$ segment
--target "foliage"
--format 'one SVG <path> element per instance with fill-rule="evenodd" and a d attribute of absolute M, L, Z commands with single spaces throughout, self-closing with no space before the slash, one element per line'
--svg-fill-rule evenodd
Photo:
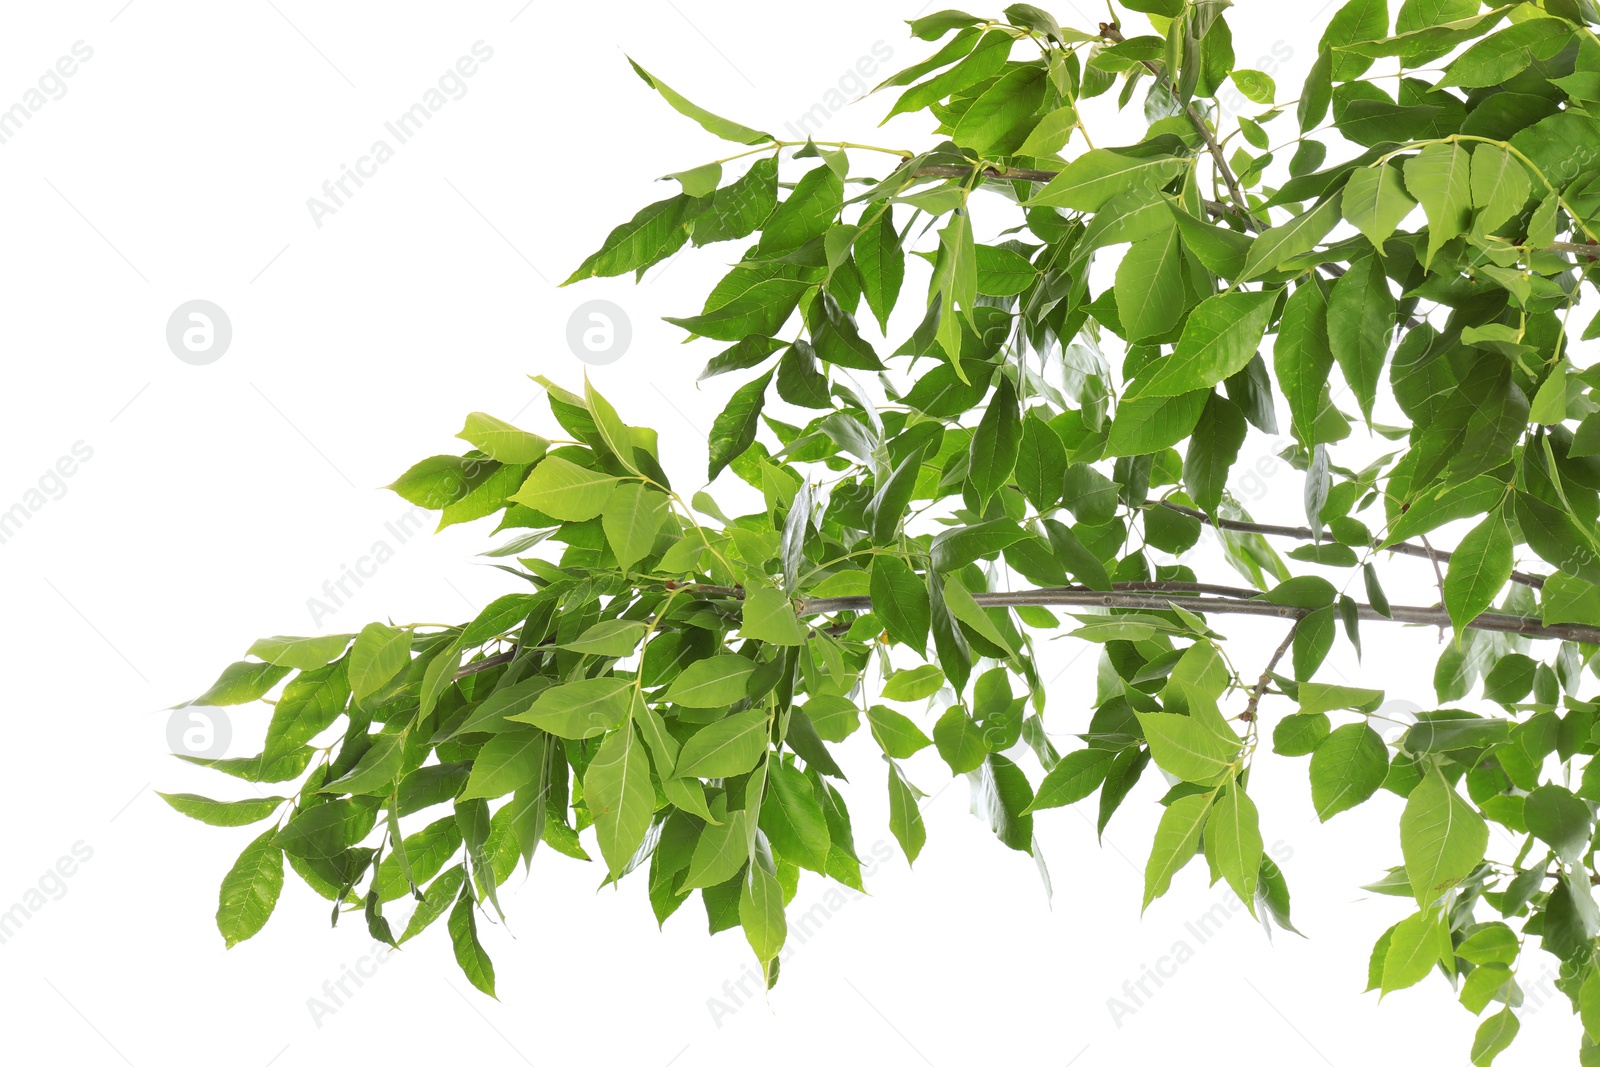
<path fill-rule="evenodd" d="M 1418 910 L 1377 939 L 1370 982 L 1385 994 L 1441 970 L 1482 1023 L 1470 1055 L 1485 1064 L 1515 1036 L 1519 960 L 1541 949 L 1561 959 L 1561 987 L 1583 1011 L 1585 1063 L 1600 1057 L 1600 912 L 1593 894 L 1600 707 L 1579 694 L 1600 642 L 1600 369 L 1579 359 L 1572 312 L 1590 282 L 1600 218 L 1600 21 L 1591 0 L 1520 1 L 1486 11 L 1474 0 L 1405 0 L 1392 27 L 1383 0 L 1351 0 L 1333 18 L 1297 104 L 1287 105 L 1268 73 L 1237 67 L 1223 0 L 1128 0 L 1149 32 L 1064 27 L 1030 4 L 991 20 L 945 11 L 910 23 L 936 53 L 884 83 L 900 112 L 930 115 L 943 139 L 923 152 L 782 140 L 707 112 L 636 67 L 672 108 L 748 151 L 675 175 L 681 190 L 615 228 L 570 280 L 642 272 L 689 246 L 742 241 L 744 251 L 698 310 L 669 321 L 722 345 L 702 376 L 744 375 L 710 434 L 708 477 L 760 505 L 733 518 L 704 490 L 685 499 L 662 472 L 655 432 L 629 424 L 591 386 L 576 394 L 543 379 L 559 441 L 474 413 L 461 434 L 472 450 L 418 463 L 394 487 L 450 524 L 493 516 L 515 538 L 491 551 L 522 584 L 460 627 L 371 625 L 355 635 L 261 641 L 197 703 L 241 704 L 278 692 L 260 757 L 208 763 L 247 782 L 293 782 L 286 800 L 169 798 L 181 812 L 220 826 L 278 817 L 225 876 L 217 922 L 230 946 L 262 929 L 283 884 L 283 864 L 386 942 L 410 939 L 443 915 L 467 977 L 494 991 L 474 916 L 540 845 L 644 882 L 662 923 L 699 890 L 712 932 L 738 925 L 774 982 L 801 870 L 861 886 L 837 745 L 859 732 L 882 752 L 887 790 L 891 829 L 912 862 L 927 836 L 905 759 L 929 745 L 974 791 L 1003 846 L 1034 853 L 1033 812 L 1097 797 L 1101 830 L 1152 765 L 1171 784 L 1147 865 L 1145 907 L 1198 855 L 1266 923 L 1290 929 L 1289 886 L 1268 857 L 1249 784 L 1267 708 L 1286 707 L 1270 734 L 1278 755 L 1309 758 L 1310 797 L 1327 820 L 1386 790 L 1407 798 L 1378 892 L 1414 899 Z M 1392 622 L 1449 627 L 1434 676 L 1438 702 L 1389 744 L 1381 736 L 1383 693 L 1316 679 L 1331 646 Z M 1258 527 L 1226 487 L 1247 435 L 1281 429 L 1305 485 L 1305 528 Z M 1082 746 L 1061 754 L 1046 736 L 1036 640 L 1066 619 L 1070 637 L 1102 646 L 1093 710 L 1062 711 Z M 1284 619 L 1288 635 L 1259 675 L 1241 673 L 1215 625 L 1233 613 Z M 1390 605 L 1377 564 L 1430 559 L 1441 575 L 1438 605 Z M 1097 146 L 1083 117 L 1114 90 L 1117 108 L 1142 107 L 1149 131 L 1136 145 Z M 875 340 L 905 306 L 920 324 L 899 344 Z M 1194 568 L 1227 562 L 1245 586 L 1204 581 Z M 1447 523 L 1467 531 L 1452 554 L 1425 541 Z M 398 938 L 387 914 L 406 895 L 418 902 Z M 1456 708 L 1480 683 L 1493 715 Z M 1228 124 L 1219 96 L 1251 107 Z M 1221 535 L 1193 553 L 1205 523 Z"/>

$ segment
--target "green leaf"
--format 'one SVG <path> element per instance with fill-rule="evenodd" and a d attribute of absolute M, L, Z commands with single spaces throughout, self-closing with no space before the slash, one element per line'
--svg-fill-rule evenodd
<path fill-rule="evenodd" d="M 985 32 L 977 42 L 971 53 L 947 70 L 905 90 L 885 117 L 884 122 L 900 113 L 917 111 L 988 79 L 998 73 L 1010 54 L 1013 38 L 1003 31 L 996 29 Z M 939 16 L 928 16 L 929 20 Z"/>
<path fill-rule="evenodd" d="M 807 630 L 800 622 L 791 601 L 778 590 L 764 587 L 748 590 L 742 606 L 742 624 L 739 632 L 741 637 L 783 646 L 797 646 L 805 643 Z"/>
<path fill-rule="evenodd" d="M 971 441 L 969 460 L 969 480 L 979 500 L 986 502 L 1002 486 L 1007 484 L 1016 465 L 1022 437 L 1022 422 L 1018 415 L 1016 392 L 1009 379 L 1002 376 Z"/>
<path fill-rule="evenodd" d="M 1320 820 L 1325 822 L 1334 815 L 1363 803 L 1373 795 L 1383 783 L 1389 768 L 1388 750 L 1380 736 L 1366 723 L 1353 723 L 1337 727 L 1312 753 L 1309 772 L 1314 807 Z"/>
<path fill-rule="evenodd" d="M 1453 625 L 1459 633 L 1468 623 L 1490 607 L 1509 579 L 1513 569 L 1513 547 L 1511 533 L 1497 508 L 1464 537 L 1449 561 L 1444 584 L 1444 599 Z"/>
<path fill-rule="evenodd" d="M 891 638 L 919 653 L 926 649 L 931 619 L 926 583 L 900 557 L 881 553 L 873 559 L 871 574 L 871 594 L 874 612 L 883 623 Z"/>
<path fill-rule="evenodd" d="M 594 818 L 598 843 L 612 878 L 618 878 L 643 841 L 654 814 L 656 794 L 652 784 L 649 761 L 644 744 L 630 722 L 624 722 L 622 726 L 607 736 L 583 776 L 585 802 Z"/>
<path fill-rule="evenodd" d="M 1307 447 L 1319 441 L 1317 429 L 1330 370 L 1335 361 L 1328 337 L 1328 302 L 1317 280 L 1309 279 L 1298 284 L 1286 303 L 1274 347 L 1274 370 L 1291 412 L 1295 434 Z"/>
<path fill-rule="evenodd" d="M 945 684 L 945 674 L 936 664 L 924 664 L 917 667 L 900 670 L 889 676 L 882 687 L 881 696 L 885 699 L 903 702 L 922 700 L 932 696 Z"/>
<path fill-rule="evenodd" d="M 1154 900 L 1167 892 L 1173 877 L 1195 854 L 1212 800 L 1211 794 L 1189 794 L 1174 800 L 1163 812 L 1154 837 L 1151 853 L 1145 867 L 1144 890 L 1141 912 Z"/>
<path fill-rule="evenodd" d="M 1153 235 L 1134 242 L 1119 264 L 1115 277 L 1115 292 L 1117 305 L 1127 339 L 1136 343 L 1163 337 L 1175 328 L 1187 308 L 1183 271 L 1184 251 L 1177 225 L 1171 225 Z"/>
<path fill-rule="evenodd" d="M 401 733 L 383 733 L 374 738 L 370 746 L 351 770 L 323 788 L 323 792 L 362 795 L 387 795 L 393 792 L 403 769 L 406 743 L 406 736 Z"/>
<path fill-rule="evenodd" d="M 635 563 L 649 555 L 670 508 L 669 498 L 657 489 L 640 482 L 622 482 L 613 488 L 601 514 L 603 530 L 622 570 L 631 569 Z"/>
<path fill-rule="evenodd" d="M 1155 189 L 1165 185 L 1184 170 L 1185 161 L 1177 157 L 1158 155 L 1135 156 L 1106 149 L 1091 149 L 1074 159 L 1027 202 L 1027 207 L 1054 207 L 1086 212 L 1097 212 L 1113 197 L 1132 191 Z"/>
<path fill-rule="evenodd" d="M 825 813 L 807 776 L 795 767 L 774 762 L 768 769 L 768 789 L 761 808 L 759 825 L 780 857 L 821 874 L 826 871 L 831 847 L 830 827 Z"/>
<path fill-rule="evenodd" d="M 447 911 L 460 892 L 465 881 L 465 866 L 457 864 L 434 879 L 425 892 L 423 900 L 419 902 L 398 942 L 402 944 L 418 935 Z"/>
<path fill-rule="evenodd" d="M 1565 863 L 1582 864 L 1588 851 L 1593 831 L 1593 818 L 1587 804 L 1565 788 L 1555 785 L 1542 785 L 1527 795 L 1524 806 L 1524 815 L 1529 832 L 1549 845 Z"/>
<path fill-rule="evenodd" d="M 1281 225 L 1270 228 L 1257 237 L 1247 255 L 1239 281 L 1253 280 L 1276 269 L 1286 261 L 1306 253 L 1315 248 L 1340 220 L 1341 196 L 1335 193 L 1300 215 Z"/>
<path fill-rule="evenodd" d="M 475 904 L 471 893 L 464 888 L 449 916 L 448 926 L 456 959 L 461 969 L 471 983 L 483 993 L 495 998 L 493 964 L 478 939 L 474 912 Z"/>
<path fill-rule="evenodd" d="M 1444 78 L 1436 84 L 1441 88 L 1448 86 L 1470 88 L 1499 85 L 1510 80 L 1537 60 L 1546 59 L 1558 53 L 1569 39 L 1570 31 L 1562 21 L 1547 19 L 1530 19 L 1515 24 L 1476 43 L 1451 62 Z"/>
<path fill-rule="evenodd" d="M 1061 498 L 1067 462 L 1065 449 L 1060 438 L 1044 419 L 1032 415 L 1023 419 L 1022 432 L 1015 473 L 1018 486 L 1038 511 L 1046 511 Z"/>
<path fill-rule="evenodd" d="M 366 698 L 379 691 L 411 662 L 412 632 L 370 622 L 359 634 L 350 653 L 348 673 L 351 694 L 358 705 L 363 704 Z"/>
<path fill-rule="evenodd" d="M 618 658 L 630 656 L 636 651 L 650 629 L 645 622 L 620 619 L 612 619 L 599 622 L 588 628 L 575 639 L 561 643 L 558 647 L 587 654 Z"/>
<path fill-rule="evenodd" d="M 871 507 L 872 537 L 874 545 L 891 545 L 899 534 L 901 520 L 915 492 L 922 465 L 922 449 L 916 448 L 884 479 L 874 495 Z"/>
<path fill-rule="evenodd" d="M 752 710 L 732 715 L 703 727 L 683 743 L 675 770 L 677 777 L 724 778 L 742 774 L 752 769 L 767 749 L 770 720 L 764 711 Z"/>
<path fill-rule="evenodd" d="M 273 828 L 266 831 L 247 845 L 221 882 L 216 922 L 228 949 L 252 937 L 262 929 L 274 910 L 283 884 L 283 852 L 275 841 L 277 830 Z"/>
<path fill-rule="evenodd" d="M 1213 392 L 1208 396 L 1205 409 L 1191 439 L 1183 464 L 1183 481 L 1195 502 L 1209 514 L 1215 514 L 1221 502 L 1230 471 L 1247 436 L 1248 429 L 1244 415 L 1233 402 Z"/>
<path fill-rule="evenodd" d="M 629 61 L 634 70 L 646 84 L 657 91 L 675 110 L 698 123 L 707 131 L 720 138 L 738 143 L 753 145 L 766 143 L 773 140 L 771 135 L 712 114 L 687 100 L 649 73 L 630 57 Z"/>
<path fill-rule="evenodd" d="M 531 724 L 559 737 L 576 740 L 587 738 L 616 728 L 627 715 L 633 683 L 627 678 L 611 676 L 565 683 L 542 691 L 527 710 L 506 716 L 507 721 Z"/>
<path fill-rule="evenodd" d="M 982 731 L 962 707 L 952 704 L 934 725 L 933 740 L 941 757 L 949 766 L 953 774 L 966 774 L 980 767 L 990 750 Z"/>
<path fill-rule="evenodd" d="M 1277 292 L 1238 292 L 1210 296 L 1191 313 L 1172 355 L 1155 363 L 1149 373 L 1138 376 L 1124 395 L 1125 400 L 1182 395 L 1214 386 L 1243 369 L 1256 353 L 1277 298 Z"/>
<path fill-rule="evenodd" d="M 1474 1067 L 1490 1067 L 1496 1057 L 1513 1043 L 1520 1029 L 1520 1023 L 1511 1008 L 1507 1006 L 1481 1023 L 1477 1029 L 1471 1049 L 1471 1061 Z"/>
<path fill-rule="evenodd" d="M 1136 713 L 1157 766 L 1182 780 L 1204 785 L 1216 782 L 1239 756 L 1240 743 L 1236 738 L 1231 742 L 1193 716 L 1165 713 Z"/>
<path fill-rule="evenodd" d="M 765 965 L 776 958 L 782 950 L 787 934 L 783 892 L 777 878 L 759 863 L 752 862 L 748 866 L 741 885 L 739 904 L 739 919 L 747 940 L 758 959 Z"/>
<path fill-rule="evenodd" d="M 536 466 L 518 490 L 509 499 L 562 521 L 581 522 L 594 518 L 604 510 L 618 481 L 615 477 L 580 466 L 560 456 L 548 456 Z"/>
<path fill-rule="evenodd" d="M 1231 72 L 1229 76 L 1246 98 L 1255 103 L 1269 106 L 1274 101 L 1276 89 L 1273 79 L 1264 72 L 1250 69 L 1239 69 Z"/>
<path fill-rule="evenodd" d="M 1102 785 L 1117 753 L 1110 748 L 1085 748 L 1067 754 L 1049 771 L 1041 783 L 1028 812 L 1070 805 L 1086 798 Z"/>
<path fill-rule="evenodd" d="M 451 815 L 437 820 L 421 830 L 406 836 L 403 841 L 403 848 L 392 851 L 380 864 L 376 885 L 383 903 L 411 895 L 413 884 L 419 886 L 435 876 L 461 847 L 462 835 L 455 818 Z M 405 857 L 409 873 L 402 869 L 401 856 Z"/>
<path fill-rule="evenodd" d="M 667 690 L 666 699 L 686 707 L 705 708 L 726 707 L 744 698 L 747 693 L 749 680 L 756 668 L 754 661 L 741 656 L 722 654 L 692 663 L 678 676 Z"/>
<path fill-rule="evenodd" d="M 916 793 L 911 785 L 905 779 L 897 764 L 891 762 L 889 766 L 888 785 L 890 813 L 890 828 L 906 855 L 909 864 L 914 864 L 927 837 Z"/>
<path fill-rule="evenodd" d="M 1036 114 L 1044 99 L 1047 79 L 1046 71 L 1041 67 L 1013 65 L 973 97 L 951 132 L 951 139 L 957 145 L 985 158 L 1016 153 L 1019 146 L 1032 130 Z"/>
<path fill-rule="evenodd" d="M 1330 734 L 1330 724 L 1327 714 L 1295 714 L 1281 719 L 1272 732 L 1273 751 L 1280 755 L 1292 757 L 1310 755 Z"/>
<path fill-rule="evenodd" d="M 468 415 L 464 427 L 456 436 L 493 459 L 506 464 L 527 465 L 538 461 L 547 451 L 549 443 L 546 439 L 520 429 L 509 423 L 482 412 L 473 412 Z"/>
<path fill-rule="evenodd" d="M 1388 352 L 1396 315 L 1395 301 L 1377 256 L 1369 255 L 1352 263 L 1346 273 L 1335 282 L 1329 299 L 1327 315 L 1329 346 L 1356 398 L 1363 414 L 1370 424 L 1379 380 Z"/>
<path fill-rule="evenodd" d="M 1451 787 L 1438 769 L 1426 773 L 1408 797 L 1400 822 L 1401 842 L 1406 871 L 1419 905 L 1427 909 L 1445 892 L 1470 874 L 1483 858 L 1488 840 L 1487 825 L 1475 809 Z"/>
<path fill-rule="evenodd" d="M 1257 885 L 1263 850 L 1257 807 L 1245 792 L 1242 783 L 1235 778 L 1217 800 L 1207 821 L 1206 843 L 1209 855 L 1214 853 L 1218 867 L 1229 885 L 1254 916 Z"/>
<path fill-rule="evenodd" d="M 1383 994 L 1414 985 L 1427 976 L 1441 956 L 1441 934 L 1439 917 L 1431 911 L 1425 910 L 1406 917 L 1392 929 L 1384 958 L 1380 987 Z M 1448 933 L 1443 938 L 1444 945 L 1449 946 Z"/>
<path fill-rule="evenodd" d="M 334 634 L 324 636 L 302 637 L 277 636 L 259 639 L 251 645 L 248 654 L 273 664 L 303 671 L 315 670 L 338 658 L 349 644 L 354 634 Z"/>
<path fill-rule="evenodd" d="M 346 679 L 346 665 L 340 661 L 313 671 L 303 672 L 286 684 L 275 706 L 269 723 L 261 762 L 263 766 L 271 766 L 299 751 L 306 743 L 331 726 L 344 711 L 351 693 Z"/>
<path fill-rule="evenodd" d="M 1125 397 L 1118 405 L 1105 453 L 1110 457 L 1150 454 L 1179 443 L 1191 434 L 1198 422 L 1206 405 L 1210 389 L 1199 389 L 1177 396 L 1160 396 L 1129 400 Z"/>
<path fill-rule="evenodd" d="M 593 277 L 611 277 L 633 272 L 639 273 L 677 251 L 688 239 L 687 228 L 700 202 L 686 195 L 679 195 L 645 206 L 628 221 L 612 229 L 599 249 L 588 257 L 562 285 Z M 396 490 L 405 494 L 396 482 Z"/>
<path fill-rule="evenodd" d="M 714 479 L 732 461 L 745 453 L 754 442 L 764 402 L 764 394 L 775 372 L 770 372 L 742 386 L 735 391 L 728 404 L 714 421 L 710 438 L 708 479 Z"/>
<path fill-rule="evenodd" d="M 867 711 L 867 716 L 873 736 L 885 753 L 892 758 L 899 759 L 907 758 L 933 743 L 910 719 L 898 712 L 881 705 L 872 705 Z"/>
<path fill-rule="evenodd" d="M 894 222 L 892 207 L 887 206 L 875 222 L 864 226 L 857 236 L 853 249 L 855 263 L 861 279 L 863 296 L 883 332 L 887 332 L 889 316 L 898 300 L 905 273 L 905 257 Z"/>
<path fill-rule="evenodd" d="M 1468 231 L 1473 203 L 1470 176 L 1470 158 L 1467 150 L 1456 143 L 1429 145 L 1404 164 L 1405 183 L 1409 194 L 1421 204 L 1428 218 L 1428 244 L 1423 267 L 1430 267 L 1434 257 L 1446 243 Z"/>
<path fill-rule="evenodd" d="M 1499 145 L 1479 143 L 1473 149 L 1471 159 L 1471 195 L 1476 214 L 1473 224 L 1473 232 L 1481 236 L 1493 233 L 1522 210 L 1532 191 L 1529 175 L 1522 163 Z"/>
<path fill-rule="evenodd" d="M 228 666 L 207 691 L 190 702 L 194 705 L 211 706 L 229 706 L 252 702 L 261 698 L 289 673 L 292 668 L 269 663 L 238 661 Z"/>
<path fill-rule="evenodd" d="M 1376 167 L 1356 168 L 1344 186 L 1342 206 L 1344 218 L 1364 234 L 1379 253 L 1400 223 L 1416 207 L 1416 202 L 1407 194 L 1400 168 L 1386 163 Z"/>
<path fill-rule="evenodd" d="M 1384 698 L 1384 691 L 1311 682 L 1303 682 L 1298 687 L 1298 698 L 1301 714 L 1306 715 L 1346 709 L 1369 712 L 1377 710 Z"/>
<path fill-rule="evenodd" d="M 464 788 L 456 799 L 462 801 L 477 798 L 498 798 L 538 779 L 545 756 L 547 736 L 543 730 L 510 728 L 493 736 L 482 748 L 473 762 L 471 774 Z"/>
<path fill-rule="evenodd" d="M 825 164 L 813 168 L 801 177 L 787 198 L 782 201 L 762 225 L 762 234 L 757 246 L 759 255 L 769 257 L 801 248 L 808 242 L 822 236 L 836 221 L 842 202 L 843 179 Z"/>

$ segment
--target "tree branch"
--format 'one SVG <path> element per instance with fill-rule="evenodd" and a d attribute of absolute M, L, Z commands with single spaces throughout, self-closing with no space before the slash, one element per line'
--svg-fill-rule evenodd
<path fill-rule="evenodd" d="M 1160 505 L 1220 529 L 1305 540 L 1315 540 L 1315 534 L 1307 527 L 1291 527 L 1223 519 L 1213 519 L 1201 511 L 1163 500 Z M 1399 542 L 1391 545 L 1377 545 L 1371 546 L 1387 552 L 1432 560 L 1437 570 L 1438 564 L 1449 564 L 1452 553 L 1404 542 Z M 1513 570 L 1510 580 L 1535 589 L 1542 589 L 1546 579 L 1542 576 Z"/>
<path fill-rule="evenodd" d="M 1307 614 L 1307 609 L 1270 603 L 1253 590 L 1237 590 L 1253 597 L 1195 595 L 1193 583 L 1142 582 L 1133 590 L 1121 584 L 1108 591 L 1077 587 L 1046 588 L 1008 592 L 988 592 L 971 594 L 981 607 L 1085 607 L 1164 611 L 1175 605 L 1194 611 L 1294 619 Z M 1554 639 L 1600 645 L 1600 626 L 1573 624 L 1544 624 L 1536 618 L 1485 612 L 1467 624 L 1467 628 L 1525 636 L 1537 639 Z M 1444 607 L 1392 605 L 1388 617 L 1366 604 L 1357 604 L 1360 619 L 1432 626 L 1452 624 Z M 802 616 L 827 614 L 840 611 L 869 611 L 872 607 L 872 597 L 861 595 L 797 601 L 795 610 Z"/>
<path fill-rule="evenodd" d="M 1292 645 L 1299 623 L 1297 619 L 1273 654 L 1263 670 L 1256 684 L 1251 688 L 1245 711 L 1240 714 L 1239 719 L 1245 722 L 1252 722 L 1256 717 L 1259 704 L 1270 684 L 1273 671 Z"/>

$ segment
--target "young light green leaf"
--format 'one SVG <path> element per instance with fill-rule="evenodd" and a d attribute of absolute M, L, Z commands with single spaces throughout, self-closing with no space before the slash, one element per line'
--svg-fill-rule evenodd
<path fill-rule="evenodd" d="M 333 634 L 323 636 L 301 637 L 278 636 L 259 639 L 251 645 L 248 654 L 272 664 L 303 671 L 315 670 L 338 658 L 345 650 L 354 635 L 348 634 Z"/>
<path fill-rule="evenodd" d="M 669 498 L 657 489 L 640 482 L 622 482 L 612 489 L 601 514 L 603 530 L 621 568 L 627 570 L 650 554 L 670 508 Z"/>
<path fill-rule="evenodd" d="M 794 604 L 780 590 L 764 587 L 758 587 L 747 591 L 742 607 L 742 622 L 739 633 L 742 637 L 781 646 L 799 646 L 806 642 L 806 628 L 802 626 L 795 612 Z"/>
<path fill-rule="evenodd" d="M 1213 797 L 1209 794 L 1191 794 L 1180 797 L 1167 806 L 1159 822 L 1145 870 L 1143 899 L 1141 912 L 1169 889 L 1173 876 L 1193 858 L 1199 844 L 1202 829 L 1206 824 Z"/>
<path fill-rule="evenodd" d="M 1334 815 L 1362 803 L 1373 795 L 1382 784 L 1388 770 L 1388 752 L 1381 737 L 1366 723 L 1350 723 L 1336 729 L 1313 751 L 1309 771 L 1314 807 L 1320 820 L 1326 821 Z"/>
<path fill-rule="evenodd" d="M 1449 783 L 1437 768 L 1425 774 L 1408 798 L 1400 823 L 1401 846 L 1407 874 L 1419 905 L 1427 909 L 1444 893 L 1469 875 L 1483 858 L 1487 846 L 1488 830 L 1483 818 Z"/>
<path fill-rule="evenodd" d="M 1239 756 L 1240 742 L 1236 738 L 1231 742 L 1193 716 L 1166 713 L 1136 713 L 1157 766 L 1182 780 L 1204 785 L 1216 782 Z"/>
<path fill-rule="evenodd" d="M 781 951 L 787 935 L 783 891 L 776 877 L 758 862 L 752 862 L 748 866 L 741 884 L 739 903 L 739 919 L 747 940 L 758 959 L 764 964 L 776 958 Z"/>
<path fill-rule="evenodd" d="M 350 651 L 350 695 L 360 704 L 384 687 L 411 662 L 411 630 L 399 630 L 379 622 L 368 622 L 355 637 L 355 646 Z"/>
<path fill-rule="evenodd" d="M 1207 823 L 1206 843 L 1209 855 L 1215 855 L 1218 867 L 1229 885 L 1254 916 L 1259 872 L 1263 851 L 1258 812 L 1254 803 L 1246 793 L 1241 782 L 1236 778 L 1225 789 L 1214 805 Z"/>
<path fill-rule="evenodd" d="M 890 762 L 888 780 L 891 831 L 899 842 L 907 857 L 908 865 L 914 864 L 926 840 L 926 833 L 918 802 L 918 794 L 903 775 L 897 764 Z"/>
<path fill-rule="evenodd" d="M 715 136 L 738 143 L 752 145 L 768 143 L 773 140 L 771 135 L 715 115 L 689 101 L 648 72 L 629 57 L 629 63 L 644 82 L 658 92 L 675 110 L 696 122 Z"/>
<path fill-rule="evenodd" d="M 550 443 L 545 439 L 483 412 L 472 412 L 467 416 L 465 426 L 456 436 L 493 459 L 506 464 L 523 465 L 531 464 L 542 458 Z"/>
<path fill-rule="evenodd" d="M 522 485 L 509 499 L 564 522 L 582 522 L 601 514 L 611 497 L 618 480 L 612 476 L 580 466 L 560 456 L 546 456 L 532 471 Z"/>
<path fill-rule="evenodd" d="M 867 711 L 867 716 L 873 736 L 885 753 L 892 758 L 899 759 L 907 758 L 933 743 L 910 719 L 900 713 L 882 705 L 872 705 Z"/>

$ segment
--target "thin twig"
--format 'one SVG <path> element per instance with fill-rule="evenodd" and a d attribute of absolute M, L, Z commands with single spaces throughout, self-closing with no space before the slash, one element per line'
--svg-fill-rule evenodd
<path fill-rule="evenodd" d="M 1440 564 L 1439 554 L 1434 550 L 1425 535 L 1420 537 L 1423 546 L 1427 551 L 1433 567 L 1440 596 L 1440 605 L 1445 605 L 1445 583 L 1444 574 Z M 1439 628 L 1439 642 L 1443 642 L 1445 634 L 1445 627 L 1441 624 Z"/>
<path fill-rule="evenodd" d="M 1255 719 L 1260 702 L 1270 684 L 1274 669 L 1292 645 L 1300 620 L 1297 619 L 1271 657 L 1261 674 L 1257 683 L 1251 688 L 1245 711 L 1238 716 L 1241 721 L 1250 722 Z"/>
<path fill-rule="evenodd" d="M 1244 192 L 1226 159 L 1222 148 L 1213 131 L 1192 103 L 1184 102 L 1185 113 L 1191 125 L 1204 140 L 1219 174 L 1228 188 L 1236 213 L 1250 230 L 1259 232 L 1263 228 L 1250 211 Z M 1168 73 L 1151 61 L 1144 60 L 1140 63 L 1154 76 L 1158 84 L 1163 85 L 1169 92 L 1176 93 Z M 1103 39 L 1121 44 L 1125 39 L 1116 23 L 1100 24 L 1100 33 Z"/>

